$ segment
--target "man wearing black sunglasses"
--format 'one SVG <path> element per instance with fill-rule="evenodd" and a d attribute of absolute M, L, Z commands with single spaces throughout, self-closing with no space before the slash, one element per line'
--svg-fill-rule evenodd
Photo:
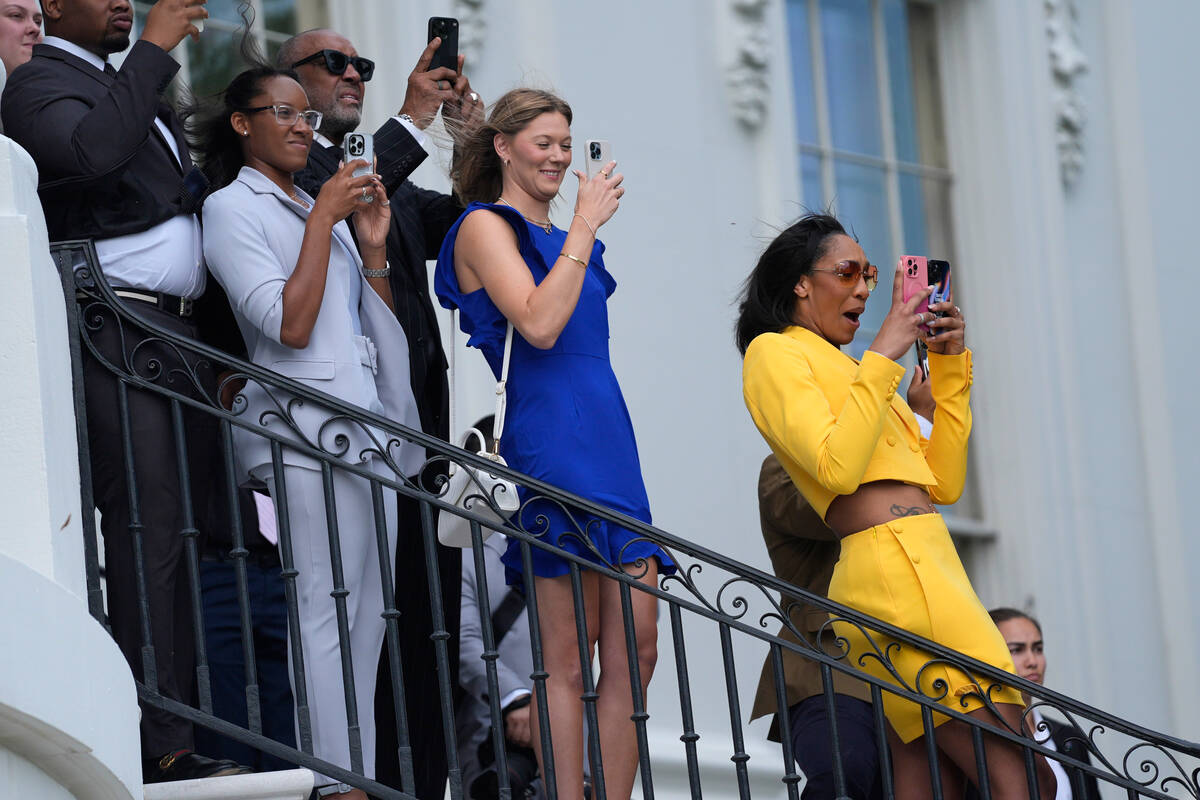
<path fill-rule="evenodd" d="M 462 73 L 462 55 L 455 70 L 429 67 L 440 40 L 435 39 L 423 52 L 408 80 L 403 106 L 373 134 L 377 166 L 391 203 L 391 227 L 387 239 L 389 277 L 396 313 L 409 342 L 411 384 L 424 432 L 445 440 L 449 437 L 446 362 L 434 308 L 428 292 L 427 260 L 436 258 L 444 236 L 463 209 L 450 195 L 417 187 L 406 179 L 426 157 L 424 130 L 440 111 L 457 126 L 471 128 L 483 119 L 483 104 Z M 440 736 L 418 733 L 443 730 L 428 584 L 416 501 L 401 497 L 395 563 L 396 605 L 405 621 L 400 634 L 407 716 L 413 728 L 411 737 L 415 786 L 401 786 L 391 676 L 385 648 L 381 658 L 376 694 L 376 780 L 423 797 L 443 797 L 447 775 L 446 747 Z M 276 63 L 296 70 L 313 109 L 323 114 L 305 169 L 295 176 L 296 184 L 314 197 L 339 167 L 344 135 L 360 127 L 366 84 L 374 75 L 375 63 L 360 56 L 350 41 L 332 30 L 310 30 L 283 43 Z M 461 551 L 439 548 L 439 573 L 445 622 L 450 634 L 450 687 L 457 686 Z"/>

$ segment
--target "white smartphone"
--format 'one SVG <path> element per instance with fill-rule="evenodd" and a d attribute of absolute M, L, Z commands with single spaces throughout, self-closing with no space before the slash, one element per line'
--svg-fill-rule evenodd
<path fill-rule="evenodd" d="M 362 159 L 366 161 L 366 166 L 357 167 L 352 174 L 356 177 L 372 173 L 374 169 L 374 158 L 373 137 L 370 133 L 353 132 L 346 134 L 344 142 L 344 157 L 347 162 L 355 160 Z"/>
<path fill-rule="evenodd" d="M 609 162 L 613 160 L 611 144 L 605 140 L 588 139 L 585 144 L 586 172 L 589 179 L 601 171 Z"/>

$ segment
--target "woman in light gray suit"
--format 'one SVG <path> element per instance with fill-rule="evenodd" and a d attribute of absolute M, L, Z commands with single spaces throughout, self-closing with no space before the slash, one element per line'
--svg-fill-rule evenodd
<path fill-rule="evenodd" d="M 306 94 L 290 71 L 261 67 L 237 75 L 224 94 L 224 107 L 195 127 L 209 181 L 220 188 L 204 203 L 205 255 L 210 269 L 226 291 L 252 361 L 302 383 L 416 429 L 420 426 L 409 382 L 407 340 L 391 309 L 384 244 L 390 217 L 386 195 L 377 175 L 353 176 L 362 161 L 347 163 L 326 183 L 316 201 L 293 184 L 292 174 L 305 166 L 320 113 L 309 110 Z M 285 487 L 276 486 L 268 439 L 248 429 L 235 428 L 235 445 L 242 473 L 265 481 L 276 500 L 284 488 L 297 576 L 301 639 L 316 756 L 350 769 L 353 750 L 343 683 L 327 515 L 336 516 L 347 605 L 348 633 L 364 775 L 374 776 L 375 735 L 373 709 L 376 668 L 384 634 L 383 599 L 370 481 L 341 469 L 333 469 L 334 509 L 327 509 L 320 461 L 290 447 L 283 447 Z M 288 398 L 252 382 L 243 389 L 235 405 L 253 424 L 389 477 L 397 477 L 388 460 L 405 476 L 417 473 L 425 451 L 408 443 L 392 445 L 385 460 L 377 450 L 387 441 L 378 431 L 332 417 L 334 413 L 308 402 L 289 407 Z M 396 530 L 394 493 L 384 490 L 390 548 L 394 550 Z M 321 796 L 366 798 L 360 791 L 333 783 Z M 357 248 L 345 219 L 352 215 L 358 238 Z"/>

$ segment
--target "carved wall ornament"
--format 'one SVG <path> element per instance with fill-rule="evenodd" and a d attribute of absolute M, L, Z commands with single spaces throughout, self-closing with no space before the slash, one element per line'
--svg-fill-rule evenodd
<path fill-rule="evenodd" d="M 456 0 L 454 7 L 456 16 L 460 23 L 459 32 L 459 52 L 466 55 L 470 62 L 475 64 L 479 63 L 486 39 L 487 27 L 484 10 L 485 0 Z M 467 71 L 472 68 L 468 64 Z"/>
<path fill-rule="evenodd" d="M 1053 83 L 1053 96 L 1056 118 L 1056 137 L 1061 179 L 1064 187 L 1071 187 L 1081 171 L 1084 158 L 1084 130 L 1086 122 L 1086 106 L 1080 88 L 1081 76 L 1090 69 L 1087 59 L 1080 45 L 1077 12 L 1073 0 L 1044 0 L 1047 40 Z"/>
<path fill-rule="evenodd" d="M 766 12 L 768 0 L 727 0 L 733 19 L 732 33 L 734 58 L 726 68 L 726 82 L 730 92 L 734 116 L 743 124 L 752 129 L 758 129 L 765 120 L 769 101 L 769 45 Z"/>

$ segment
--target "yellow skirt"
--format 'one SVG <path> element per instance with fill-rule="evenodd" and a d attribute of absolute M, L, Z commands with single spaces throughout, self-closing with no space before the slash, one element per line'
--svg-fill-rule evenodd
<path fill-rule="evenodd" d="M 849 535 L 841 540 L 841 551 L 829 587 L 828 598 L 1014 674 L 1013 663 L 1006 644 L 972 588 L 940 514 L 926 514 L 896 520 Z M 1002 686 L 941 661 L 932 662 L 930 653 L 871 630 L 834 618 L 834 632 L 849 644 L 847 662 L 877 677 L 939 701 L 943 705 L 963 713 L 986 707 L 980 695 L 988 696 L 992 702 L 1024 705 L 1016 688 Z M 920 705 L 884 690 L 884 713 L 900 738 L 907 743 L 924 734 Z M 934 714 L 934 726 L 950 719 L 943 714 Z"/>

